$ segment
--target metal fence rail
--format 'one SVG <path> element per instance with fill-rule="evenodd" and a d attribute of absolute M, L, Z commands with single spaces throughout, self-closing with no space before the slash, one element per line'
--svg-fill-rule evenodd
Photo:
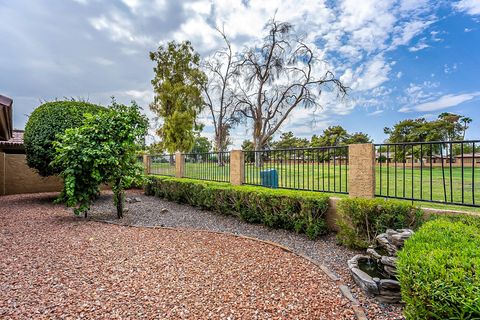
<path fill-rule="evenodd" d="M 254 185 L 261 185 L 286 189 L 305 190 L 338 193 L 348 193 L 348 146 L 339 146 L 337 147 L 303 148 L 287 149 L 280 149 L 260 151 L 244 151 L 244 158 L 245 184 Z"/>
<path fill-rule="evenodd" d="M 230 152 L 210 152 L 208 153 L 190 153 L 184 154 L 185 160 L 184 173 L 184 177 L 194 179 L 215 181 L 222 182 L 230 182 Z"/>
<path fill-rule="evenodd" d="M 157 154 L 155 155 L 148 155 L 148 164 L 147 168 L 148 174 L 162 175 L 167 176 L 175 176 L 175 154 Z"/>
<path fill-rule="evenodd" d="M 432 142 L 398 143 L 376 144 L 376 196 L 382 197 L 460 205 L 467 206 L 479 207 L 480 187 L 479 179 L 480 171 L 480 140 L 473 141 L 456 141 L 450 142 L 446 141 Z"/>

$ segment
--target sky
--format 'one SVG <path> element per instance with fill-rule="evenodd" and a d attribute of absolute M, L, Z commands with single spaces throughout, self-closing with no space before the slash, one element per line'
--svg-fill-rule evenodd
<path fill-rule="evenodd" d="M 287 21 L 293 24 L 296 32 L 307 40 L 338 78 L 350 88 L 347 98 L 321 97 L 322 108 L 314 109 L 297 108 L 279 132 L 293 131 L 296 135 L 309 138 L 331 125 L 341 125 L 351 132 L 367 132 L 378 144 L 386 139 L 382 129 L 404 119 L 423 117 L 430 121 L 443 112 L 452 112 L 471 117 L 473 122 L 467 134 L 467 139 L 480 139 L 480 0 L 433 1 L 423 0 L 289 0 L 230 0 L 151 0 L 122 0 L 114 1 L 86 0 L 0 0 L 0 38 L 3 46 L 0 52 L 0 94 L 14 98 L 14 127 L 23 129 L 30 113 L 44 101 L 73 97 L 108 106 L 112 95 L 123 104 L 135 99 L 149 117 L 154 118 L 147 105 L 153 100 L 151 81 L 155 73 L 148 54 L 160 45 L 172 40 L 189 40 L 203 58 L 223 45 L 214 27 L 222 27 L 237 51 L 256 42 L 265 33 L 264 24 L 274 16 L 279 21 Z M 251 131 L 247 126 L 241 125 L 232 131 L 233 147 L 239 147 L 242 141 L 251 137 Z M 203 114 L 200 119 L 206 126 L 202 134 L 211 138 L 213 130 L 207 114 Z"/>

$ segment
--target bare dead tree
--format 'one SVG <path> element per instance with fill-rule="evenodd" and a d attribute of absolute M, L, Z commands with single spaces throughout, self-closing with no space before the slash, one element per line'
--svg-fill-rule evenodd
<path fill-rule="evenodd" d="M 318 99 L 324 89 L 328 89 L 337 93 L 337 97 L 346 95 L 347 89 L 334 75 L 331 71 L 318 71 L 314 68 L 319 61 L 314 55 L 313 51 L 295 35 L 292 24 L 284 22 L 278 22 L 273 19 L 267 24 L 266 29 L 270 31 L 263 41 L 261 47 L 248 48 L 243 52 L 238 67 L 241 77 L 239 81 L 239 94 L 237 98 L 238 112 L 248 121 L 253 122 L 253 141 L 255 151 L 262 151 L 268 140 L 282 125 L 294 109 L 301 107 L 307 108 L 316 106 L 320 106 Z M 261 154 L 256 152 L 255 166 L 261 166 Z"/>
<path fill-rule="evenodd" d="M 231 142 L 230 137 L 230 131 L 239 121 L 237 110 L 237 106 L 235 98 L 236 94 L 235 82 L 234 80 L 238 75 L 230 42 L 226 36 L 224 31 L 217 28 L 217 30 L 221 36 L 224 42 L 224 47 L 220 49 L 207 58 L 203 63 L 203 68 L 208 77 L 208 81 L 203 88 L 205 99 L 205 103 L 209 111 L 213 121 L 215 138 L 214 139 L 215 149 L 219 152 L 218 157 L 218 165 L 224 165 L 222 154 L 221 152 L 225 151 Z"/>

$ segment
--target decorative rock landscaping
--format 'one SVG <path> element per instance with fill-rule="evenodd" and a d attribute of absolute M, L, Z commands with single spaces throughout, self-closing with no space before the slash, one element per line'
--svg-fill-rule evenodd
<path fill-rule="evenodd" d="M 343 297 L 337 285 L 317 266 L 305 259 L 275 246 L 249 239 L 210 232 L 153 228 L 133 228 L 96 222 L 74 217 L 70 210 L 52 204 L 53 193 L 1 197 L 0 209 L 0 319 L 139 319 L 355 319 L 349 300 Z"/>

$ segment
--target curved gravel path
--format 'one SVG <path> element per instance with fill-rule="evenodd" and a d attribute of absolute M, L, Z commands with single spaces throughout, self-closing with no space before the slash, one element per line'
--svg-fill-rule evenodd
<path fill-rule="evenodd" d="M 337 319 L 354 318 L 349 302 L 341 296 L 336 285 L 315 265 L 293 254 L 276 247 L 252 240 L 214 233 L 126 227 L 89 221 L 74 217 L 71 211 L 51 204 L 52 194 L 5 196 L 0 198 L 0 319 L 33 318 L 99 318 L 222 319 Z"/>
<path fill-rule="evenodd" d="M 380 304 L 374 299 L 366 296 L 362 290 L 354 284 L 347 266 L 347 261 L 360 251 L 351 250 L 343 246 L 337 245 L 334 234 L 325 236 L 316 241 L 311 241 L 304 235 L 300 235 L 289 231 L 269 228 L 264 226 L 245 223 L 237 218 L 199 209 L 143 194 L 142 190 L 129 190 L 126 196 L 132 199 L 137 197 L 141 202 L 127 203 L 128 211 L 120 221 L 116 219 L 115 211 L 111 192 L 105 191 L 97 201 L 89 214 L 92 218 L 106 220 L 127 225 L 152 226 L 160 226 L 225 232 L 253 237 L 258 239 L 270 241 L 280 244 L 325 266 L 339 276 L 342 282 L 350 288 L 355 298 L 359 300 L 369 319 L 403 319 L 401 305 Z"/>

